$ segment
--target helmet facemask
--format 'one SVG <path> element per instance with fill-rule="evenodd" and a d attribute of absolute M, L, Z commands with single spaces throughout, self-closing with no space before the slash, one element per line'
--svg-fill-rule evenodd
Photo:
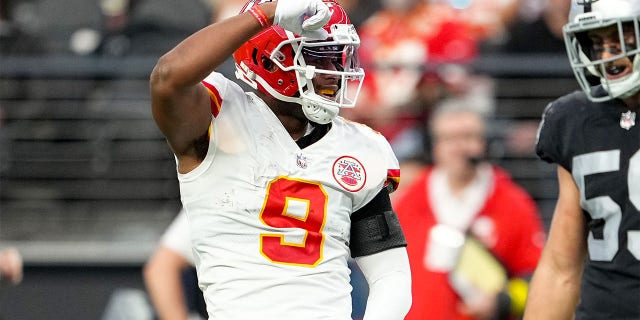
<path fill-rule="evenodd" d="M 354 108 L 356 103 L 364 77 L 364 70 L 360 66 L 357 52 L 360 42 L 354 26 L 350 24 L 335 24 L 330 27 L 329 39 L 323 40 L 311 40 L 303 37 L 299 37 L 288 31 L 289 40 L 282 41 L 272 52 L 270 58 L 280 69 L 286 72 L 295 72 L 298 88 L 298 93 L 296 97 L 286 97 L 273 92 L 269 92 L 275 97 L 284 101 L 300 103 L 306 116 L 311 121 L 322 124 L 330 122 L 339 112 L 339 108 Z M 313 78 L 320 76 L 325 76 L 337 78 L 337 90 L 331 93 L 329 89 L 315 88 Z M 327 59 L 332 60 L 333 68 L 325 69 L 306 60 Z M 293 59 L 291 64 L 286 64 L 286 50 L 293 48 Z"/>
<path fill-rule="evenodd" d="M 333 0 L 323 0 L 331 12 L 331 18 L 323 28 L 329 36 L 326 40 L 315 40 L 297 35 L 274 24 L 258 33 L 234 52 L 234 58 L 236 66 L 236 77 L 252 87 L 281 101 L 297 103 L 301 105 L 306 117 L 311 121 L 322 124 L 328 123 L 336 117 L 340 108 L 351 108 L 355 106 L 364 78 L 364 71 L 359 65 L 357 50 L 360 44 L 360 40 L 344 9 Z M 242 12 L 248 11 L 251 7 L 269 0 L 249 0 Z M 327 78 L 331 78 L 334 84 L 315 88 L 314 83 L 324 83 Z M 316 62 L 320 59 L 329 59 L 336 62 L 328 65 Z M 330 69 L 322 68 L 330 65 Z"/>
<path fill-rule="evenodd" d="M 597 102 L 605 101 L 617 98 L 627 98 L 640 91 L 640 61 L 638 44 L 640 43 L 640 30 L 637 16 L 616 17 L 617 13 L 610 10 L 598 9 L 595 4 L 612 6 L 612 2 L 607 4 L 595 2 L 593 11 L 581 14 L 577 14 L 571 22 L 564 26 L 563 30 L 568 56 L 577 81 L 590 100 Z M 594 42 L 589 33 L 601 29 L 607 29 L 614 35 L 606 48 L 602 43 Z M 615 62 L 622 59 L 629 59 L 632 69 L 627 75 L 617 78 L 612 75 L 618 72 L 628 72 L 615 67 Z M 592 89 L 589 80 L 589 74 L 598 77 L 606 95 Z M 602 53 L 608 53 L 608 57 L 603 59 Z"/>

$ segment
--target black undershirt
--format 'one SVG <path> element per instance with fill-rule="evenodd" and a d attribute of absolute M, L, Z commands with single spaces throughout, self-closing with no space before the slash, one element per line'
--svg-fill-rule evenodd
<path fill-rule="evenodd" d="M 331 123 L 325 124 L 323 125 L 312 122 L 309 123 L 314 127 L 313 131 L 309 134 L 304 136 L 296 141 L 296 143 L 299 147 L 299 148 L 303 149 L 318 141 L 323 137 L 324 137 L 331 127 Z"/>

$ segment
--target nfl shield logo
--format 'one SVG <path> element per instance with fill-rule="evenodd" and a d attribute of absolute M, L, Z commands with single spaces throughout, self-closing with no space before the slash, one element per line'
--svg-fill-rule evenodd
<path fill-rule="evenodd" d="M 635 125 L 635 119 L 636 115 L 635 112 L 629 111 L 628 111 L 621 114 L 620 125 L 621 128 L 628 130 Z"/>
<path fill-rule="evenodd" d="M 306 169 L 308 165 L 308 162 L 307 157 L 306 157 L 302 154 L 297 154 L 296 157 L 296 165 L 301 168 L 304 169 Z"/>

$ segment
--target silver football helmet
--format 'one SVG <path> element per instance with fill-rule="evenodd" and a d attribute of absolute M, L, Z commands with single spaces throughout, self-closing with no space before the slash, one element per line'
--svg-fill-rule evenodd
<path fill-rule="evenodd" d="M 638 44 L 640 43 L 639 21 L 640 15 L 640 1 L 636 0 L 572 0 L 568 23 L 563 28 L 565 42 L 570 63 L 579 84 L 590 100 L 597 102 L 610 100 L 616 98 L 627 98 L 640 91 L 640 61 Z M 609 29 L 616 48 L 605 47 L 602 43 L 596 43 L 588 33 L 598 29 Z M 588 78 L 589 74 L 599 77 L 604 91 L 599 93 L 592 89 Z M 627 67 L 622 67 L 614 62 L 621 59 L 628 59 L 632 63 Z M 605 58 L 604 52 L 608 53 Z"/>

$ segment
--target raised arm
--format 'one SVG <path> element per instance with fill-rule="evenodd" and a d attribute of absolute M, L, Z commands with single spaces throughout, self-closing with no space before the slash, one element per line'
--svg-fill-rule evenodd
<path fill-rule="evenodd" d="M 580 194 L 570 172 L 558 165 L 558 172 L 559 194 L 547 242 L 532 280 L 525 310 L 524 320 L 545 319 L 572 319 L 579 297 L 580 285 L 586 251 L 586 233 L 585 222 L 579 202 Z"/>
<path fill-rule="evenodd" d="M 211 119 L 211 111 L 209 97 L 207 89 L 199 83 L 226 60 L 240 46 L 263 28 L 259 21 L 248 11 L 238 15 L 208 26 L 191 35 L 159 59 L 150 76 L 150 85 L 153 115 L 158 126 L 165 136 L 174 152 L 180 161 L 181 170 L 186 165 L 197 165 L 198 160 L 195 154 L 194 144 L 196 140 L 206 133 Z M 269 25 L 273 19 L 277 2 L 270 2 L 260 5 Z M 192 159 L 195 163 L 181 163 Z"/>
<path fill-rule="evenodd" d="M 322 28 L 330 18 L 329 8 L 320 0 L 281 0 L 277 1 L 251 0 L 247 4 L 243 13 L 205 27 L 187 38 L 159 59 L 150 77 L 150 85 L 153 115 L 158 126 L 165 136 L 178 159 L 180 172 L 188 172 L 203 160 L 196 152 L 196 142 L 206 134 L 211 118 L 211 106 L 207 89 L 199 83 L 226 60 L 236 50 L 260 31 L 274 24 L 301 36 L 324 40 L 328 34 Z"/>

